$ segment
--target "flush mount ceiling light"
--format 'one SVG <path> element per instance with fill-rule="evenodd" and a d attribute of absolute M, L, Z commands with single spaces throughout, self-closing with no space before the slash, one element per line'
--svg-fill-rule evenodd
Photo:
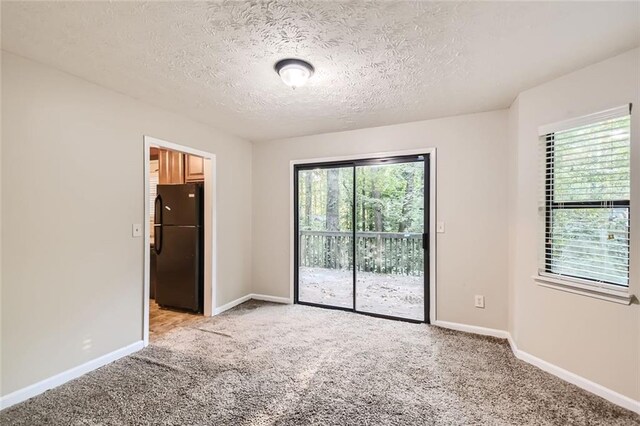
<path fill-rule="evenodd" d="M 303 60 L 297 59 L 284 59 L 277 62 L 274 67 L 276 71 L 280 76 L 284 83 L 293 88 L 299 87 L 305 84 L 309 78 L 314 74 L 314 67 L 309 63 Z"/>

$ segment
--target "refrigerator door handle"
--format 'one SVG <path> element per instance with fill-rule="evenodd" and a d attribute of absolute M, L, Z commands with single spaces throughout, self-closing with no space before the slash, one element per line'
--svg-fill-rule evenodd
<path fill-rule="evenodd" d="M 154 249 L 156 254 L 160 254 L 162 249 L 162 232 L 163 228 L 162 223 L 162 214 L 163 216 L 162 207 L 162 199 L 160 195 L 157 195 L 153 205 L 155 206 L 154 213 Z"/>

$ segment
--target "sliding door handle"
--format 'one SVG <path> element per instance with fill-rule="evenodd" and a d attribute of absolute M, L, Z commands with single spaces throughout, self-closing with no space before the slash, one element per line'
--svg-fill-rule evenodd
<path fill-rule="evenodd" d="M 427 251 L 428 251 L 429 248 L 428 233 L 427 234 L 426 232 L 422 234 L 422 248 Z"/>

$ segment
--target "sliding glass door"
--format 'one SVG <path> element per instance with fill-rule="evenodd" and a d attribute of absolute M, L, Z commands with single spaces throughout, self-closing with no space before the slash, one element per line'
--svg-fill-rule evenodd
<path fill-rule="evenodd" d="M 298 302 L 353 309 L 353 281 L 353 167 L 320 167 L 312 169 L 304 169 L 297 172 L 298 178 Z"/>
<path fill-rule="evenodd" d="M 421 321 L 425 320 L 425 288 L 423 239 L 425 210 L 424 183 L 424 161 L 412 161 L 356 166 L 356 173 L 356 307 L 356 311 Z"/>
<path fill-rule="evenodd" d="M 378 316 L 422 322 L 428 319 L 428 260 L 426 232 L 428 228 L 428 155 L 370 160 L 300 165 L 295 167 L 295 254 L 296 258 L 295 281 L 295 302 L 300 303 L 349 310 Z"/>

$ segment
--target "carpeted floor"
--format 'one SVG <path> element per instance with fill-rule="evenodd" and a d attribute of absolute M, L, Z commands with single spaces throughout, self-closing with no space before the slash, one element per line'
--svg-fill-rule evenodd
<path fill-rule="evenodd" d="M 163 336 L 144 350 L 0 413 L 0 423 L 10 425 L 303 425 L 307 424 L 330 425 L 508 425 L 640 425 L 640 417 L 514 358 L 506 342 L 428 326 L 380 319 L 344 312 L 307 307 L 248 302 L 222 315 L 187 325 Z"/>

